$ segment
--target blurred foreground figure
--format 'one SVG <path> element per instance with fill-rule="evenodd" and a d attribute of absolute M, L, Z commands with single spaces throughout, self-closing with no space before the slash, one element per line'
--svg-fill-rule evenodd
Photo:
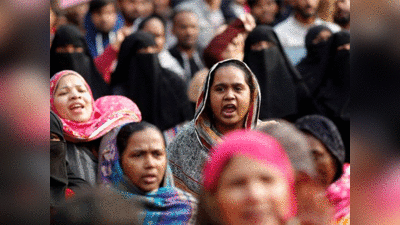
<path fill-rule="evenodd" d="M 225 137 L 223 141 L 214 147 L 210 152 L 210 158 L 205 162 L 203 184 L 203 192 L 200 198 L 199 215 L 200 224 L 259 224 L 278 225 L 297 224 L 294 220 L 296 215 L 297 207 L 295 192 L 295 174 L 288 157 L 284 150 L 278 141 L 270 136 L 254 131 L 235 131 Z"/>

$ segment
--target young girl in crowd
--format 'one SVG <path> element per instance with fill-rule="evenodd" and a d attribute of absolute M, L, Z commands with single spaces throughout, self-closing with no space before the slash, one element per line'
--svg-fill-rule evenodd
<path fill-rule="evenodd" d="M 201 173 L 202 165 L 208 156 L 209 150 L 212 146 L 220 142 L 223 135 L 231 131 L 239 129 L 251 129 L 255 128 L 258 118 L 260 99 L 260 93 L 257 81 L 254 75 L 244 62 L 234 59 L 228 59 L 215 64 L 211 69 L 208 75 L 202 92 L 197 102 L 195 117 L 188 125 L 186 125 L 167 148 L 172 170 L 176 179 L 175 180 L 182 187 L 198 195 L 201 185 Z"/>
<path fill-rule="evenodd" d="M 125 97 L 121 96 L 106 96 L 100 98 L 95 101 L 90 88 L 82 76 L 73 71 L 67 70 L 56 73 L 50 81 L 50 102 L 51 108 L 60 118 L 63 124 L 63 130 L 67 144 L 67 162 L 72 172 L 78 177 L 86 181 L 92 186 L 96 186 L 97 181 L 99 146 L 101 137 L 106 134 L 114 128 L 129 122 L 137 122 L 141 120 L 141 114 L 137 106 L 132 101 Z"/>
<path fill-rule="evenodd" d="M 112 164 L 112 174 L 109 178 L 113 190 L 122 195 L 135 206 L 138 207 L 139 214 L 137 224 L 195 224 L 195 213 L 197 209 L 197 200 L 187 193 L 175 187 L 173 181 L 172 174 L 168 166 L 167 156 L 165 148 L 165 141 L 161 132 L 157 127 L 146 122 L 130 123 L 123 126 L 116 135 L 109 134 L 104 138 L 109 140 L 105 142 L 107 148 L 117 148 L 119 156 Z"/>
<path fill-rule="evenodd" d="M 297 206 L 294 187 L 295 181 L 294 171 L 287 155 L 279 142 L 275 139 L 271 137 L 255 131 L 235 131 L 225 137 L 224 141 L 217 145 L 211 150 L 209 159 L 204 165 L 203 184 L 204 189 L 200 198 L 199 213 L 199 224 L 262 224 L 275 225 L 296 224 L 294 217 L 296 216 Z"/>

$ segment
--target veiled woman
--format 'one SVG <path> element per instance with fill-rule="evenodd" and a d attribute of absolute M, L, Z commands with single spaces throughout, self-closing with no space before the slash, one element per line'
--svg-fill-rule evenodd
<path fill-rule="evenodd" d="M 169 156 L 170 163 L 177 185 L 190 191 L 195 194 L 199 193 L 201 186 L 202 165 L 208 156 L 211 147 L 221 141 L 223 135 L 231 131 L 239 129 L 253 129 L 257 125 L 260 100 L 260 93 L 257 81 L 253 73 L 242 61 L 234 59 L 228 59 L 215 64 L 210 70 L 207 77 L 201 94 L 197 102 L 195 117 L 190 123 L 186 125 L 167 148 Z"/>
<path fill-rule="evenodd" d="M 100 98 L 95 101 L 90 88 L 88 84 L 81 75 L 73 71 L 65 70 L 54 75 L 50 82 L 50 106 L 52 111 L 59 116 L 63 124 L 63 130 L 67 146 L 66 158 L 70 169 L 77 177 L 82 179 L 87 182 L 92 186 L 96 186 L 97 182 L 98 165 L 99 147 L 100 142 L 102 137 L 114 128 L 129 122 L 136 122 L 141 120 L 141 115 L 137 105 L 127 98 L 122 96 L 105 96 Z"/>

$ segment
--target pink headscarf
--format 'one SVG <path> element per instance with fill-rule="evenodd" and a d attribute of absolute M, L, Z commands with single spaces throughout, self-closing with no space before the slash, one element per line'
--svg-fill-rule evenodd
<path fill-rule="evenodd" d="M 222 173 L 225 166 L 231 158 L 237 155 L 244 155 L 256 160 L 266 165 L 271 166 L 279 171 L 287 182 L 290 189 L 290 208 L 284 218 L 285 221 L 295 216 L 297 211 L 297 206 L 295 197 L 294 182 L 294 172 L 288 157 L 280 143 L 272 137 L 257 131 L 241 130 L 239 131 L 235 131 L 225 136 L 222 142 L 214 147 L 211 151 L 210 157 L 206 162 L 204 166 L 203 177 L 203 183 L 205 191 L 215 192 L 217 188 L 219 178 Z"/>
<path fill-rule="evenodd" d="M 94 140 L 102 136 L 114 128 L 123 124 L 131 122 L 141 122 L 141 112 L 135 103 L 128 98 L 121 96 L 105 96 L 100 98 L 95 101 L 94 100 L 91 90 L 89 86 L 82 76 L 74 71 L 68 70 L 64 70 L 54 75 L 50 81 L 50 101 L 51 109 L 59 116 L 62 121 L 64 126 L 63 130 L 67 140 L 74 142 L 86 142 Z M 86 122 L 75 122 L 61 117 L 54 106 L 54 93 L 61 78 L 67 75 L 74 75 L 81 78 L 89 91 L 92 98 L 93 111 L 90 119 Z"/>
<path fill-rule="evenodd" d="M 335 220 L 338 221 L 344 217 L 350 215 L 350 165 L 351 164 L 347 163 L 343 165 L 343 173 L 340 179 L 339 179 L 335 182 L 329 186 L 326 192 L 327 197 L 332 204 L 334 205 L 335 209 Z"/>

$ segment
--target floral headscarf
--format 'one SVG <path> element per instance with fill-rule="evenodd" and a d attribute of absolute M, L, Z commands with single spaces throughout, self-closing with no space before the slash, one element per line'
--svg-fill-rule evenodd
<path fill-rule="evenodd" d="M 79 122 L 73 121 L 60 117 L 64 126 L 64 134 L 67 140 L 74 142 L 86 142 L 94 140 L 101 137 L 112 129 L 123 124 L 130 122 L 141 122 L 141 112 L 134 102 L 123 96 L 105 96 L 100 98 L 95 101 L 93 97 L 91 89 L 82 76 L 74 71 L 68 70 L 64 70 L 54 75 L 50 81 L 50 108 L 59 116 L 59 114 L 54 106 L 54 94 L 61 78 L 67 75 L 73 75 L 82 79 L 92 98 L 91 102 L 93 107 L 92 115 L 87 122 Z"/>

